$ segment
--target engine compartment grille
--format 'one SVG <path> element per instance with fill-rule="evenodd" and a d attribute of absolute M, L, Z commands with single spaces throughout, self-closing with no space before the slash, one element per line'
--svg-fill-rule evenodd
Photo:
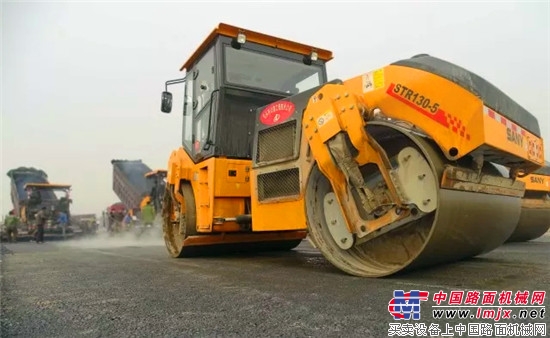
<path fill-rule="evenodd" d="M 268 164 L 293 158 L 296 154 L 296 143 L 297 125 L 296 120 L 292 120 L 273 127 L 265 129 L 259 131 L 258 136 L 258 142 L 256 156 L 256 164 Z"/>
<path fill-rule="evenodd" d="M 299 195 L 300 191 L 300 187 L 299 168 L 291 168 L 284 170 L 268 173 L 258 175 L 258 200 L 261 201 L 268 199 L 293 196 Z"/>

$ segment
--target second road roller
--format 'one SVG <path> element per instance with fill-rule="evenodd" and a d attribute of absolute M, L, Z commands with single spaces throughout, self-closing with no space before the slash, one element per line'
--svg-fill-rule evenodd
<path fill-rule="evenodd" d="M 546 162 L 544 167 L 525 177 L 518 179 L 526 183 L 526 191 L 522 203 L 521 215 L 515 230 L 506 242 L 520 242 L 532 240 L 540 237 L 547 233 L 550 228 L 550 162 Z"/>
<path fill-rule="evenodd" d="M 161 112 L 172 112 L 173 96 L 168 87 L 175 84 L 185 84 L 176 97 L 182 100 L 183 133 L 182 146 L 172 152 L 168 161 L 167 184 L 163 202 L 164 238 L 168 252 L 174 257 L 188 257 L 219 252 L 253 250 L 288 250 L 294 248 L 308 235 L 327 260 L 342 271 L 356 276 L 381 277 L 424 266 L 455 261 L 488 252 L 503 244 L 516 229 L 526 184 L 518 179 L 539 170 L 544 164 L 543 143 L 537 119 L 504 93 L 484 79 L 452 63 L 424 54 L 401 60 L 345 80 L 327 78 L 326 63 L 333 58 L 332 51 L 225 24 L 219 24 L 180 68 L 185 77 L 167 81 L 162 95 Z M 508 178 L 495 173 L 493 163 L 509 168 Z"/>

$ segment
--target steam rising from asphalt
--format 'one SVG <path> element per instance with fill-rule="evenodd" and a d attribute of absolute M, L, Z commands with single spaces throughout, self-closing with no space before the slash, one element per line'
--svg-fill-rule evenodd
<path fill-rule="evenodd" d="M 97 234 L 70 240 L 55 243 L 60 246 L 67 247 L 95 249 L 110 248 L 144 246 L 160 246 L 164 245 L 162 230 L 158 227 L 150 228 L 138 236 L 137 231 L 131 231 L 114 234 L 109 234 L 103 229 L 98 229 Z"/>

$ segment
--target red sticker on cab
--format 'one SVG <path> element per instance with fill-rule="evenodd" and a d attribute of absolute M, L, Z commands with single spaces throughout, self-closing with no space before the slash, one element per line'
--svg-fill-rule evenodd
<path fill-rule="evenodd" d="M 292 102 L 288 101 L 278 101 L 271 104 L 264 108 L 260 114 L 260 122 L 265 125 L 273 125 L 281 123 L 287 120 L 293 114 L 295 110 L 295 106 Z"/>

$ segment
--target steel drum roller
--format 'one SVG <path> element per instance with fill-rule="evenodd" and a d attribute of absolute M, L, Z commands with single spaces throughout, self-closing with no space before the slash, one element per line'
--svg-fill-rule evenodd
<path fill-rule="evenodd" d="M 346 250 L 341 249 L 332 238 L 329 232 L 323 209 L 323 197 L 332 191 L 331 185 L 318 169 L 314 166 L 306 188 L 306 206 L 311 238 L 329 262 L 350 274 L 359 276 L 380 277 L 413 268 L 454 261 L 478 255 L 492 250 L 503 244 L 514 230 L 519 219 L 521 198 L 444 189 L 439 188 L 437 192 L 438 203 L 435 211 L 417 220 L 392 230 L 369 241 Z M 368 131 L 383 147 L 390 158 L 406 146 L 415 146 L 428 161 L 437 181 L 439 183 L 446 160 L 439 149 L 429 140 L 390 124 L 381 122 L 369 123 Z"/>
<path fill-rule="evenodd" d="M 518 242 L 529 241 L 543 236 L 550 228 L 550 196 L 547 192 L 534 190 L 526 190 L 521 203 L 521 214 L 516 228 L 506 242 Z M 509 170 L 505 168 L 493 164 L 499 175 L 505 177 L 509 177 Z"/>
<path fill-rule="evenodd" d="M 515 230 L 507 241 L 508 242 L 519 242 L 532 240 L 543 236 L 550 228 L 550 208 L 531 208 L 529 204 L 530 200 L 523 200 L 520 218 Z"/>

